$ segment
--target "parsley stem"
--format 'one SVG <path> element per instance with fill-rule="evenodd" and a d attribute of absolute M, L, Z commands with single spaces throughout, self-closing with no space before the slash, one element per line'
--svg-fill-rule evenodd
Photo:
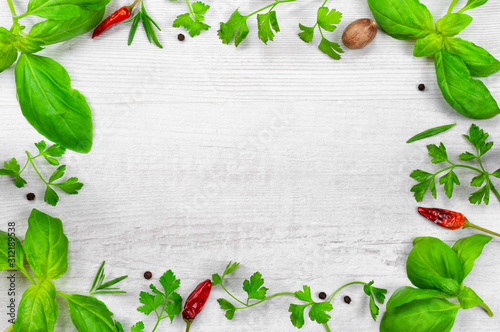
<path fill-rule="evenodd" d="M 279 4 L 284 3 L 293 2 L 297 0 L 276 0 L 275 2 L 256 11 L 250 14 L 245 16 L 247 18 L 252 16 L 262 11 L 263 11 L 268 8 L 273 7 L 273 8 Z"/>
<path fill-rule="evenodd" d="M 325 0 L 320 8 L 324 7 L 328 1 L 329 0 Z"/>
<path fill-rule="evenodd" d="M 221 286 L 227 294 L 233 298 L 233 299 L 242 304 L 246 306 L 248 305 L 238 299 L 229 292 L 224 286 L 222 282 L 222 280 L 220 284 Z"/>
<path fill-rule="evenodd" d="M 280 296 L 294 296 L 295 294 L 296 293 L 288 292 L 283 292 L 281 293 L 277 293 L 267 297 L 255 303 L 248 305 L 245 306 L 247 307 L 240 307 L 234 308 L 237 310 L 250 308 L 251 307 L 259 304 L 272 298 Z"/>
<path fill-rule="evenodd" d="M 328 323 L 324 323 L 325 328 L 327 332 L 331 332 L 330 327 L 329 329 Z"/>
<path fill-rule="evenodd" d="M 26 153 L 28 157 L 28 159 L 34 169 L 43 182 L 48 186 L 49 184 L 50 183 L 46 182 L 36 167 L 33 161 L 34 158 L 31 157 L 28 151 L 26 151 Z"/>
<path fill-rule="evenodd" d="M 186 5 L 187 3 L 188 8 L 193 19 L 194 20 L 195 20 L 195 16 L 191 5 L 189 1 L 190 0 L 186 0 Z"/>
<path fill-rule="evenodd" d="M 333 293 L 328 301 L 328 303 L 330 303 L 336 294 L 342 289 L 346 287 L 351 285 L 356 284 L 366 285 L 366 283 L 365 282 L 355 281 L 356 282 L 351 282 L 344 285 L 339 288 Z"/>
<path fill-rule="evenodd" d="M 500 201 L 500 194 L 497 190 L 493 185 L 488 175 L 487 176 L 487 180 L 490 185 L 490 187 L 493 192 L 499 201 Z"/>

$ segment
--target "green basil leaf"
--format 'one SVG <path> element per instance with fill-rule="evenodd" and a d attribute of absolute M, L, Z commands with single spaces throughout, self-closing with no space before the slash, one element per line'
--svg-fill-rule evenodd
<path fill-rule="evenodd" d="M 432 15 L 425 5 L 416 0 L 368 0 L 369 6 L 374 17 L 381 29 L 394 38 L 399 39 L 415 39 L 425 36 L 434 31 L 434 24 Z"/>
<path fill-rule="evenodd" d="M 481 6 L 487 3 L 488 0 L 468 0 L 468 1 L 465 7 L 460 10 L 459 12 L 463 12 L 467 10 L 473 9 Z"/>
<path fill-rule="evenodd" d="M 462 31 L 472 22 L 473 18 L 466 14 L 452 13 L 445 16 L 439 19 L 436 23 L 436 29 L 442 34 L 447 37 L 451 37 L 457 35 Z"/>
<path fill-rule="evenodd" d="M 11 38 L 12 33 L 6 29 L 0 26 L 0 73 L 9 68 L 13 65 L 16 60 L 18 55 L 18 51 L 16 49 L 14 45 L 12 45 Z"/>
<path fill-rule="evenodd" d="M 458 300 L 463 310 L 464 309 L 469 309 L 478 306 L 482 306 L 486 311 L 489 315 L 491 317 L 493 316 L 493 312 L 491 310 L 484 302 L 472 289 L 468 287 L 464 287 L 458 296 Z"/>
<path fill-rule="evenodd" d="M 420 300 L 432 298 L 446 298 L 448 295 L 436 290 L 426 289 L 420 289 L 406 286 L 397 289 L 392 295 L 388 301 L 386 306 L 386 310 L 389 311 L 394 309 L 407 303 L 411 302 L 415 300 Z"/>
<path fill-rule="evenodd" d="M 102 19 L 104 15 L 105 9 L 104 7 L 98 10 L 88 10 L 83 8 L 79 8 L 79 16 L 77 17 L 66 20 L 46 20 L 36 24 L 32 27 L 28 35 L 28 38 L 42 45 L 48 45 L 66 41 L 92 30 Z"/>
<path fill-rule="evenodd" d="M 500 62 L 487 51 L 483 48 L 477 46 L 471 42 L 458 38 L 448 38 L 445 42 L 445 50 L 460 57 L 470 71 L 471 76 L 476 77 L 487 77 L 494 74 L 500 70 Z"/>
<path fill-rule="evenodd" d="M 387 310 L 381 321 L 380 331 L 389 332 L 395 332 L 408 331 L 409 326 L 413 331 L 438 332 L 448 332 L 452 329 L 457 313 L 460 308 L 460 305 L 452 303 L 444 299 L 436 298 L 429 298 L 421 300 L 415 300 L 400 306 L 392 310 Z"/>
<path fill-rule="evenodd" d="M 113 313 L 109 311 L 106 305 L 101 301 L 93 297 L 74 294 L 71 295 L 65 294 L 60 295 L 66 299 L 67 298 L 70 317 L 74 325 L 79 332 L 97 331 L 102 332 L 115 332 L 115 325 L 113 319 L 112 320 Z"/>
<path fill-rule="evenodd" d="M 423 237 L 414 239 L 414 246 L 408 257 L 407 264 L 407 272 L 409 280 L 417 287 L 425 289 L 434 289 L 450 295 L 456 295 L 460 290 L 460 285 L 464 278 L 464 273 L 461 261 L 452 249 L 439 239 L 431 237 Z"/>
<path fill-rule="evenodd" d="M 38 285 L 33 285 L 28 287 L 24 293 L 20 302 L 18 312 L 18 316 L 15 322 L 15 331 L 45 331 L 50 332 L 54 331 L 55 325 L 58 315 L 58 307 L 55 299 L 56 291 L 54 284 L 50 280 L 46 280 Z"/>
<path fill-rule="evenodd" d="M 15 74 L 18 98 L 23 114 L 31 125 L 41 134 L 50 140 L 66 148 L 77 152 L 86 153 L 90 151 L 92 144 L 92 122 L 90 109 L 83 95 L 78 91 L 71 88 L 69 75 L 61 65 L 49 58 L 26 54 L 21 54 L 15 69 Z"/>
<path fill-rule="evenodd" d="M 438 82 L 441 92 L 448 103 L 459 113 L 469 118 L 478 119 L 486 119 L 494 117 L 500 113 L 500 109 L 497 103 L 483 82 L 472 78 L 463 60 L 459 57 L 444 50 L 442 50 L 435 55 L 435 64 Z"/>
<path fill-rule="evenodd" d="M 464 279 L 471 271 L 474 265 L 475 260 L 480 256 L 485 245 L 491 241 L 492 237 L 482 234 L 476 234 L 459 240 L 453 245 L 452 250 L 455 252 L 462 263 L 464 272 Z"/>
<path fill-rule="evenodd" d="M 0 271 L 7 270 L 24 270 L 24 251 L 22 246 L 19 240 L 11 232 L 11 234 L 1 231 L 0 232 Z"/>
<path fill-rule="evenodd" d="M 63 228 L 61 220 L 53 218 L 46 214 L 33 208 L 28 221 L 28 229 L 26 233 L 24 245 L 27 259 L 38 281 L 47 279 L 54 280 L 62 276 L 67 271 L 67 265 L 68 240 L 63 232 Z"/>
<path fill-rule="evenodd" d="M 56 20 L 67 20 L 80 16 L 80 7 L 91 10 L 99 10 L 105 7 L 110 0 L 33 0 L 29 0 L 27 12 L 19 16 L 24 17 L 30 15 L 38 16 L 44 18 Z"/>
<path fill-rule="evenodd" d="M 420 57 L 431 56 L 441 50 L 443 46 L 443 36 L 438 33 L 431 33 L 425 37 L 417 40 L 414 49 L 413 55 L 416 57 Z"/>

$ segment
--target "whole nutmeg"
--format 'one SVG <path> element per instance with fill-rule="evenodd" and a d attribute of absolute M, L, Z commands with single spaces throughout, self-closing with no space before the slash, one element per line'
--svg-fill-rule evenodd
<path fill-rule="evenodd" d="M 378 29 L 377 25 L 374 21 L 370 19 L 365 18 L 363 19 L 359 19 L 349 24 L 346 28 L 343 33 L 342 40 L 345 46 L 350 49 L 360 49 L 365 47 L 371 43 L 375 37 Z"/>

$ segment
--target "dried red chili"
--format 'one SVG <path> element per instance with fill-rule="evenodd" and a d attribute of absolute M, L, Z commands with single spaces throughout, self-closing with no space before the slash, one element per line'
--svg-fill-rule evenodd
<path fill-rule="evenodd" d="M 465 216 L 461 213 L 444 209 L 432 208 L 428 208 L 418 207 L 418 212 L 424 217 L 442 227 L 453 230 L 470 227 L 492 235 L 500 237 L 500 234 L 496 233 L 473 224 L 469 222 Z"/>
<path fill-rule="evenodd" d="M 100 35 L 111 27 L 129 18 L 133 9 L 139 0 L 135 0 L 133 4 L 129 6 L 124 6 L 120 8 L 108 17 L 97 26 L 93 32 L 92 39 Z"/>
<path fill-rule="evenodd" d="M 186 321 L 187 325 L 186 332 L 188 332 L 191 324 L 195 318 L 202 310 L 210 294 L 212 285 L 210 280 L 205 280 L 196 287 L 186 300 L 182 314 L 183 319 Z"/>

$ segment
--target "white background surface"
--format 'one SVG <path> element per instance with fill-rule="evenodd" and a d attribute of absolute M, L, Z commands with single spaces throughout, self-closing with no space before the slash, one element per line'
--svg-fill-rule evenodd
<path fill-rule="evenodd" d="M 126 328 L 143 319 L 150 331 L 155 322 L 136 311 L 139 292 L 148 290 L 149 281 L 143 278 L 144 271 L 152 270 L 154 283 L 166 269 L 172 269 L 182 281 L 180 292 L 184 299 L 199 282 L 224 269 L 229 260 L 242 262 L 237 272 L 227 280 L 228 288 L 241 295 L 241 282 L 257 270 L 263 274 L 270 293 L 299 290 L 304 283 L 310 285 L 315 295 L 322 290 L 329 294 L 342 284 L 355 280 L 370 281 L 391 291 L 409 284 L 404 267 L 414 236 L 436 236 L 450 243 L 476 232 L 469 230 L 447 231 L 428 222 L 417 214 L 415 201 L 409 190 L 414 183 L 408 176 L 413 169 L 438 170 L 438 166 L 430 164 L 425 144 L 444 142 L 452 159 L 468 147 L 462 136 L 473 121 L 458 115 L 443 101 L 436 83 L 432 60 L 412 58 L 413 42 L 397 41 L 381 32 L 367 49 L 346 52 L 341 61 L 333 61 L 317 49 L 318 37 L 309 45 L 298 39 L 298 23 L 311 24 L 322 1 L 302 1 L 277 7 L 281 31 L 267 47 L 257 39 L 256 18 L 249 20 L 250 36 L 238 47 L 222 45 L 216 34 L 219 21 L 226 20 L 237 7 L 245 14 L 271 2 L 207 1 L 212 6 L 206 19 L 213 28 L 192 40 L 185 32 L 170 27 L 176 15 L 186 12 L 185 4 L 156 0 L 146 0 L 146 7 L 164 30 L 159 34 L 164 50 L 148 44 L 141 27 L 131 48 L 126 45 L 129 27 L 122 25 L 91 41 L 90 33 L 63 44 L 51 46 L 39 54 L 52 57 L 68 70 L 74 87 L 83 93 L 92 107 L 95 133 L 93 150 L 87 156 L 68 152 L 63 159 L 69 176 L 77 176 L 85 185 L 78 196 L 62 195 L 56 208 L 43 203 L 43 187 L 30 169 L 27 187 L 18 190 L 8 177 L 0 177 L 0 216 L 5 230 L 8 222 L 16 221 L 19 238 L 23 239 L 32 207 L 62 219 L 70 245 L 68 272 L 55 285 L 62 292 L 86 294 L 101 260 L 106 260 L 107 276 L 130 275 L 121 285 L 127 295 L 100 297 Z M 227 321 L 215 300 L 225 294 L 216 287 L 204 310 L 192 326 L 192 331 L 295 331 L 288 318 L 289 298 L 278 298 L 250 310 L 237 312 L 234 321 Z M 459 312 L 453 331 L 500 331 L 499 241 L 489 243 L 465 283 L 478 293 L 497 315 L 491 319 L 479 308 Z M 0 75 L 0 160 L 16 157 L 22 164 L 25 150 L 34 151 L 33 143 L 42 139 L 23 117 L 15 97 L 13 68 Z M 378 331 L 378 324 L 369 317 L 368 300 L 360 287 L 351 286 L 336 297 L 330 325 L 333 331 Z M 472 222 L 499 231 L 499 202 L 492 196 L 490 206 L 473 206 L 467 202 L 471 173 L 459 172 L 462 185 L 448 201 L 440 187 L 437 201 L 427 197 L 421 205 L 447 208 L 465 213 Z M 475 22 L 460 36 L 486 48 L 500 58 L 499 21 L 500 3 L 492 2 L 471 12 Z M 366 1 L 332 1 L 327 5 L 344 13 L 344 19 L 332 39 L 338 42 L 345 26 L 356 18 L 371 17 Z M 404 142 L 414 134 L 428 128 L 456 122 L 457 126 L 441 136 L 410 144 Z M 74 331 L 64 301 L 59 301 L 60 312 L 56 331 Z M 499 118 L 476 122 L 500 143 Z M 436 18 L 446 13 L 449 1 L 424 1 Z M 497 146 L 485 158 L 486 167 L 492 171 L 500 167 L 500 150 Z M 484 80 L 494 96 L 500 100 L 500 80 L 498 75 Z M 6 2 L 0 2 L 0 22 L 10 28 L 10 16 Z M 184 323 L 178 318 L 171 327 L 165 320 L 159 331 L 184 331 Z M 302 331 L 320 331 L 324 328 L 308 321 Z M 126 3 L 112 1 L 106 13 L 110 13 Z M 18 281 L 18 302 L 27 283 L 24 279 Z M 24 197 L 29 191 L 37 194 L 36 201 L 30 202 Z M 348 306 L 340 299 L 349 294 L 354 301 Z M 186 42 L 176 41 L 179 31 L 186 34 Z M 28 1 L 16 2 L 19 14 Z M 426 83 L 426 92 L 417 91 L 417 84 Z M 0 303 L 6 303 L 6 291 L 0 292 Z M 1 328 L 7 321 L 2 309 Z M 48 177 L 49 166 L 41 170 Z M 3 290 L 8 282 L 0 281 Z"/>

